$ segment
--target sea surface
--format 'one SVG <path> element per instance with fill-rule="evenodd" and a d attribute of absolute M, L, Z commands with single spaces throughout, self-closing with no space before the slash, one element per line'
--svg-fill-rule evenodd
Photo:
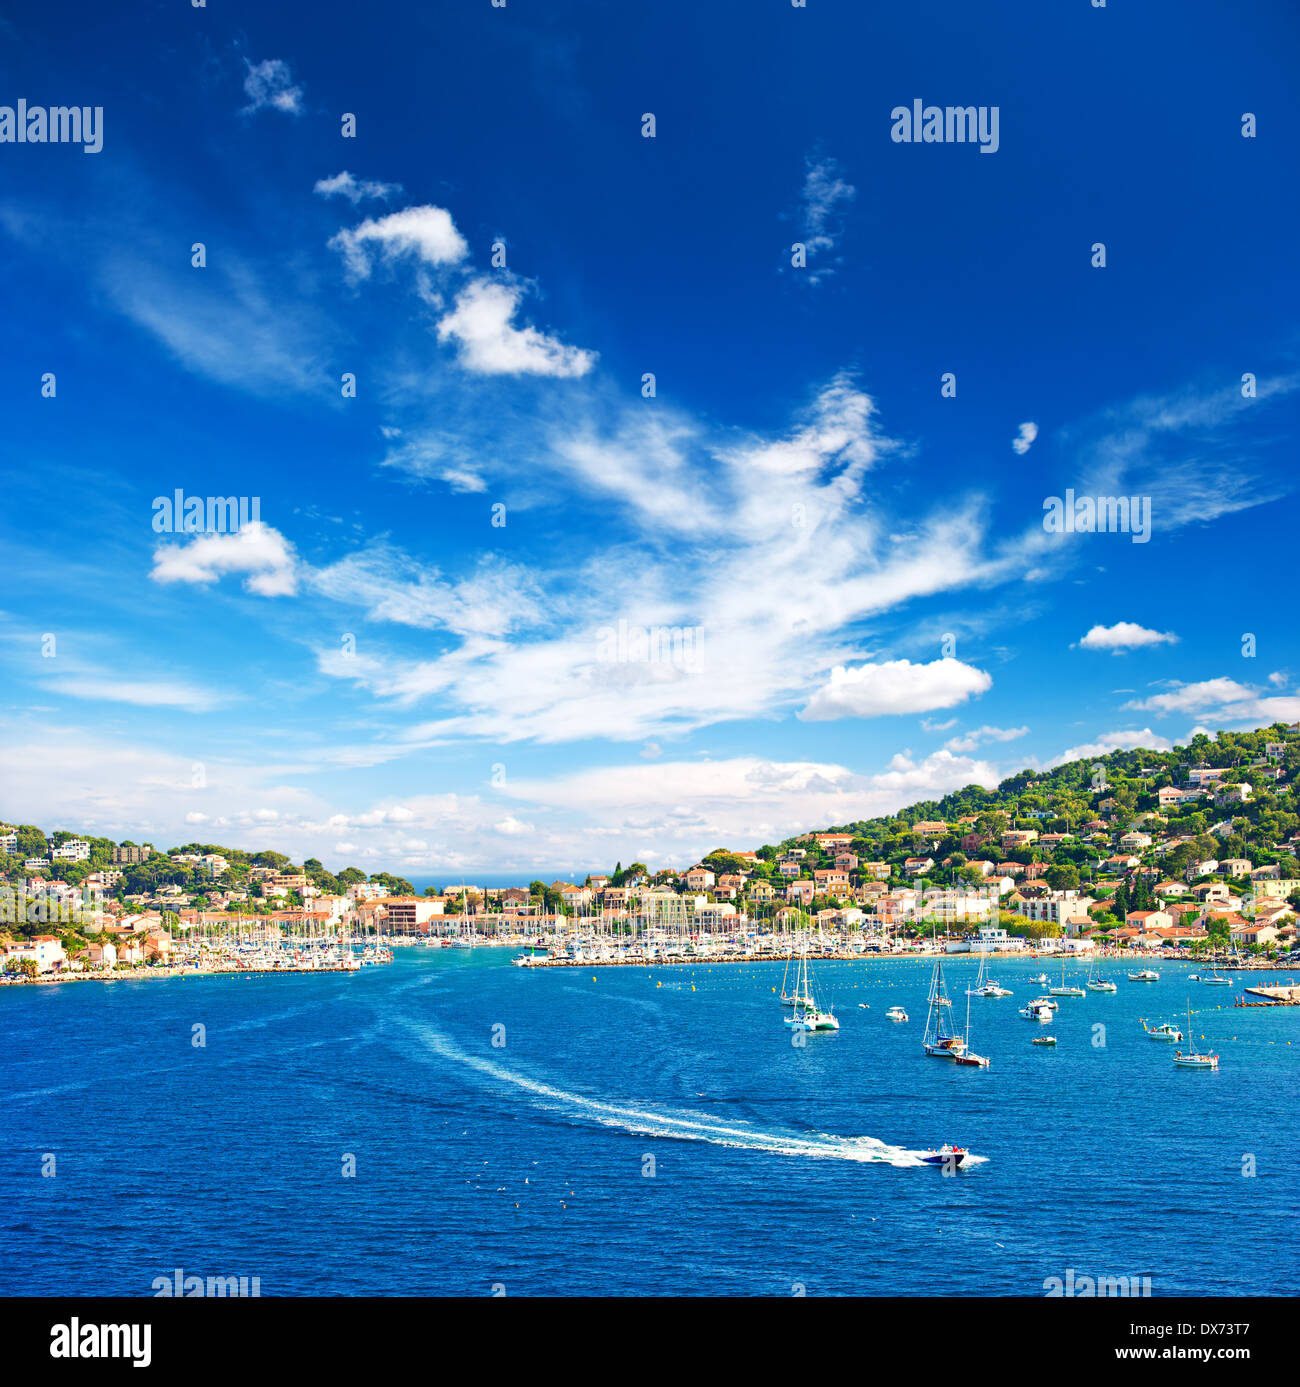
<path fill-rule="evenodd" d="M 1150 1276 L 1154 1295 L 1294 1294 L 1300 1286 L 1294 1226 L 1300 1009 L 1234 1010 L 1234 989 L 1187 983 L 1192 966 L 1163 964 L 1158 984 L 1131 983 L 1121 963 L 1101 963 L 1120 991 L 1065 1000 L 1046 1028 L 1017 1015 L 1045 961 L 998 961 L 992 971 L 1015 995 L 971 1001 L 972 1047 L 993 1060 L 990 1070 L 960 1069 L 921 1053 L 930 965 L 918 959 L 814 965 L 818 1000 L 833 1001 L 843 1027 L 796 1047 L 782 1021 L 780 964 L 524 970 L 509 966 L 510 950 L 411 950 L 352 975 L 195 978 L 0 988 L 0 1294 L 149 1295 L 158 1276 L 258 1276 L 262 1295 L 792 1295 L 1042 1295 L 1048 1277 Z M 1146 1038 L 1141 1020 L 1185 1022 L 1189 996 L 1196 1043 L 1221 1053 L 1219 1073 L 1175 1070 L 1169 1047 Z M 916 1155 L 948 1141 L 969 1147 L 981 1159 L 949 1177 Z M 976 964 L 964 959 L 945 966 L 961 1022 Z M 1044 1030 L 1059 1037 L 1055 1050 L 1029 1043 Z M 884 1019 L 893 1003 L 908 1009 L 906 1025 Z"/>

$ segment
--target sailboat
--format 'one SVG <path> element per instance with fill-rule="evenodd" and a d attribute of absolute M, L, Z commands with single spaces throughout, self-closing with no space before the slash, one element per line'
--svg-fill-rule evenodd
<path fill-rule="evenodd" d="M 1096 961 L 1095 956 L 1091 959 L 1088 978 L 1086 984 L 1088 990 L 1101 992 L 1116 993 L 1118 989 L 1115 982 L 1096 976 Z"/>
<path fill-rule="evenodd" d="M 1176 1051 L 1173 1056 L 1173 1062 L 1176 1067 L 1214 1070 L 1218 1069 L 1218 1055 L 1214 1053 L 1200 1053 L 1193 1049 L 1188 1052 Z M 1190 1011 L 1190 999 L 1187 1012 L 1189 1042 L 1191 1038 Z"/>
<path fill-rule="evenodd" d="M 967 1046 L 970 1025 L 968 996 L 966 1037 L 954 1032 L 951 1019 L 951 1003 L 944 981 L 941 961 L 936 960 L 931 982 L 926 1028 L 922 1047 L 927 1055 L 967 1065 L 988 1067 L 990 1060 L 970 1052 Z"/>
<path fill-rule="evenodd" d="M 1062 961 L 1061 983 L 1059 987 L 1053 986 L 1048 989 L 1048 996 L 1084 997 L 1086 993 L 1083 989 L 1073 986 L 1067 986 L 1065 980 L 1065 960 L 1063 956 Z"/>
<path fill-rule="evenodd" d="M 801 953 L 794 991 L 793 1015 L 783 1019 L 785 1025 L 806 1031 L 820 1031 L 839 1030 L 840 1023 L 833 1013 L 833 1007 L 823 1011 L 817 1006 L 812 994 L 809 981 L 807 952 L 806 947 Z"/>
<path fill-rule="evenodd" d="M 1012 995 L 1009 989 L 1005 989 L 991 979 L 986 979 L 985 973 L 986 969 L 987 951 L 981 949 L 980 965 L 974 989 L 967 989 L 967 996 L 998 997 Z"/>
<path fill-rule="evenodd" d="M 801 992 L 800 987 L 800 978 L 803 977 L 806 985 L 806 971 L 802 972 L 797 965 L 795 970 L 796 974 L 795 986 L 793 990 L 788 990 L 788 977 L 791 963 L 794 959 L 793 946 L 793 941 L 788 956 L 782 984 L 781 1001 L 783 1006 L 793 1008 L 804 1004 L 812 1000 L 805 991 Z"/>

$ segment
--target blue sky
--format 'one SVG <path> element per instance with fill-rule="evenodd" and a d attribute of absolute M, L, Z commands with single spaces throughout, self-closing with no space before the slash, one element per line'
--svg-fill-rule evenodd
<path fill-rule="evenodd" d="M 0 142 L 0 285 L 6 310 L 3 548 L 4 817 L 168 844 L 195 838 L 419 875 L 478 870 L 570 871 L 635 859 L 681 866 L 715 846 L 748 847 L 1112 745 L 1177 745 L 1194 730 L 1300 719 L 1293 552 L 1298 391 L 1295 236 L 1300 15 L 1280 2 L 1241 16 L 1228 4 L 915 4 L 894 15 L 843 3 L 481 4 L 146 7 L 0 12 L 0 105 L 103 107 L 103 148 Z M 999 146 L 891 141 L 893 109 L 923 104 L 998 107 Z M 1044 501 L 1066 494 L 1148 498 L 1151 535 L 1046 533 Z M 154 498 L 256 496 L 261 520 L 236 534 L 158 534 Z M 653 659 L 620 626 L 679 632 Z"/>

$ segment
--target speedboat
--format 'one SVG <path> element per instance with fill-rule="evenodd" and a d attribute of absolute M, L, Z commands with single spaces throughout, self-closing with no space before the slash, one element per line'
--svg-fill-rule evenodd
<path fill-rule="evenodd" d="M 929 1150 L 921 1156 L 923 1162 L 931 1165 L 957 1167 L 961 1166 L 969 1153 L 966 1148 L 955 1147 L 946 1144 L 937 1151 Z"/>
<path fill-rule="evenodd" d="M 1156 970 L 1148 969 L 1142 969 L 1135 973 L 1128 973 L 1129 981 L 1150 982 L 1158 981 L 1160 975 Z"/>
<path fill-rule="evenodd" d="M 905 1022 L 909 1019 L 906 1012 L 901 1006 L 891 1006 L 885 1014 L 886 1019 L 897 1022 Z"/>
<path fill-rule="evenodd" d="M 1150 1039 L 1175 1042 L 1181 1043 L 1183 1036 L 1181 1031 L 1170 1023 L 1164 1022 L 1157 1026 L 1147 1028 L 1146 1033 Z"/>

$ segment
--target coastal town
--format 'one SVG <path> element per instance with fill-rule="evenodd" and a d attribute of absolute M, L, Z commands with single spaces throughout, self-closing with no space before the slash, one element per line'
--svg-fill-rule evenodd
<path fill-rule="evenodd" d="M 333 874 L 314 858 L 297 865 L 282 854 L 190 844 L 168 850 L 28 825 L 0 825 L 0 976 L 13 983 L 210 972 L 354 971 L 391 961 L 394 947 L 512 946 L 522 966 L 787 957 L 794 948 L 829 958 L 924 952 L 1019 951 L 1230 957 L 1238 968 L 1293 962 L 1300 895 L 1300 818 L 1293 792 L 1300 761 L 1300 724 L 1196 739 L 1172 752 L 1130 751 L 1013 777 L 992 791 L 975 786 L 885 818 L 796 834 L 778 845 L 714 850 L 685 868 L 652 870 L 640 861 L 583 879 L 494 888 L 464 882 L 418 894 L 402 877 L 350 867 Z"/>

